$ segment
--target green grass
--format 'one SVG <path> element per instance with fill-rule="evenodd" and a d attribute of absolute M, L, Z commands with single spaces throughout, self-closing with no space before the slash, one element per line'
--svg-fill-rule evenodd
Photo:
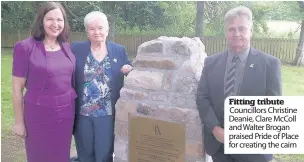
<path fill-rule="evenodd" d="M 298 67 L 285 65 L 285 66 L 282 67 L 282 91 L 283 95 L 288 96 L 304 96 L 304 67 Z"/>
<path fill-rule="evenodd" d="M 279 162 L 304 162 L 304 154 L 293 155 L 285 154 L 283 155 L 275 155 L 275 158 L 279 160 Z"/>
<path fill-rule="evenodd" d="M 1 54 L 1 88 L 2 86 L 1 93 L 2 104 L 1 106 L 2 116 L 1 120 L 2 124 L 2 135 L 1 139 L 5 139 L 5 137 L 9 134 L 11 130 L 11 126 L 14 120 L 13 117 L 13 112 L 11 96 L 11 83 L 12 55 L 12 51 L 9 49 L 2 49 Z M 292 96 L 304 96 L 304 67 L 298 67 L 283 65 L 282 68 L 283 95 Z M 283 162 L 304 162 L 304 155 L 275 155 L 275 158 Z M 4 147 L 6 146 L 1 146 Z"/>
<path fill-rule="evenodd" d="M 11 128 L 11 126 L 14 120 L 13 119 L 13 114 L 12 99 L 12 95 L 11 90 L 12 92 L 11 83 L 12 59 L 12 54 L 11 50 L 2 50 L 1 53 L 1 109 L 2 117 L 1 115 L 2 131 L 2 136 L 3 138 L 3 134 L 8 132 Z"/>
<path fill-rule="evenodd" d="M 290 96 L 304 96 L 304 67 L 297 67 L 284 65 L 283 67 L 282 65 L 282 89 L 283 95 Z M 275 155 L 274 157 L 280 161 L 278 162 L 304 162 L 304 155 L 302 154 L 295 154 L 291 155 L 287 154 L 282 154 L 284 155 Z"/>

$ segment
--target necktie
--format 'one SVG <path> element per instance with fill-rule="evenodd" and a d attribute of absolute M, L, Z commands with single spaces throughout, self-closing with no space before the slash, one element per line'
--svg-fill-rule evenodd
<path fill-rule="evenodd" d="M 224 93 L 225 98 L 230 96 L 235 95 L 234 92 L 235 81 L 236 75 L 235 77 L 236 72 L 237 62 L 238 56 L 234 56 L 232 60 L 232 65 L 229 70 L 227 74 L 226 80 L 225 84 Z"/>

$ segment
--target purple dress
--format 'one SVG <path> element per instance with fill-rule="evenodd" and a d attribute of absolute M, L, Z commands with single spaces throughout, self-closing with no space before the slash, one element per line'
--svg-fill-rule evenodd
<path fill-rule="evenodd" d="M 74 107 L 74 100 L 75 96 L 69 97 L 64 96 L 69 96 L 75 92 L 72 86 L 73 63 L 61 49 L 60 51 L 50 52 L 46 51 L 46 65 L 45 67 L 47 72 L 45 86 L 41 89 L 28 87 L 27 92 L 27 96 L 33 96 L 38 94 L 37 98 L 37 103 L 32 102 L 25 97 L 24 104 L 24 118 L 27 134 L 25 141 L 27 157 L 27 162 L 69 162 L 70 156 L 70 150 L 73 127 L 75 110 Z M 30 66 L 32 63 L 27 63 L 30 64 L 28 68 L 21 68 L 25 65 L 14 64 L 13 71 L 13 75 L 20 77 L 20 74 L 28 74 L 30 70 L 24 73 L 27 69 L 36 68 L 42 68 L 40 67 Z M 14 62 L 22 62 L 21 58 L 26 60 L 25 55 L 14 53 Z M 35 75 L 31 74 L 32 78 Z"/>

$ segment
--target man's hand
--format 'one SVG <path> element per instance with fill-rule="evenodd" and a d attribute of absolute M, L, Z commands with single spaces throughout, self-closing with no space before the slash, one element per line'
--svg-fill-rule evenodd
<path fill-rule="evenodd" d="M 224 142 L 224 129 L 218 126 L 215 126 L 212 131 L 213 134 L 217 140 L 218 141 L 223 144 Z"/>

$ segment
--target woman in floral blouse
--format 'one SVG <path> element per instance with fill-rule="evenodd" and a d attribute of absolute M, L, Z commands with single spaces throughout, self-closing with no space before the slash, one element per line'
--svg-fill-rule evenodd
<path fill-rule="evenodd" d="M 102 12 L 95 11 L 86 15 L 84 19 L 84 24 L 89 40 L 81 42 L 72 42 L 72 50 L 76 58 L 76 91 L 78 95 L 76 102 L 76 114 L 74 130 L 74 134 L 78 156 L 78 160 L 81 162 L 111 162 L 112 160 L 114 137 L 114 129 L 115 105 L 119 97 L 120 90 L 123 86 L 124 75 L 127 75 L 132 69 L 131 63 L 128 59 L 125 48 L 121 45 L 107 41 L 106 40 L 109 29 L 107 18 Z"/>

